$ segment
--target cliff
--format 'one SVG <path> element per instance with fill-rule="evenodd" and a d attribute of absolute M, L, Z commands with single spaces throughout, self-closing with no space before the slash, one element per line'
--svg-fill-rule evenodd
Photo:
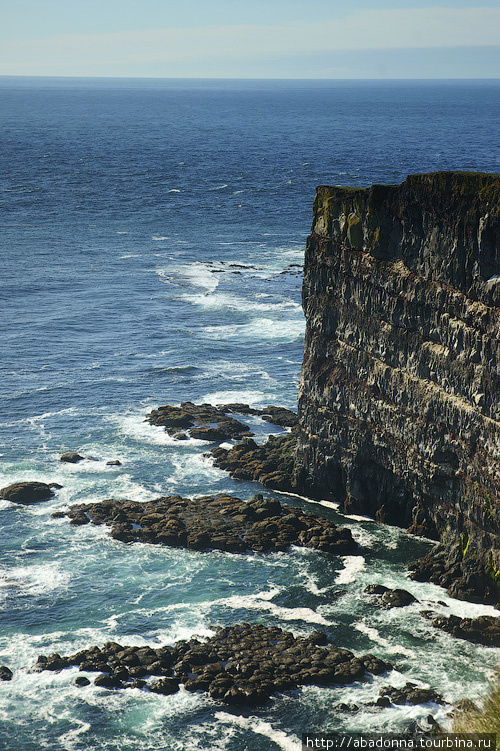
<path fill-rule="evenodd" d="M 440 541 L 436 549 L 414 566 L 414 576 L 447 586 L 453 596 L 485 602 L 500 602 L 500 226 L 500 175 L 446 172 L 409 177 L 401 186 L 373 186 L 369 189 L 321 187 L 317 190 L 312 231 L 307 243 L 302 299 L 307 323 L 299 399 L 299 417 L 294 481 L 301 492 L 342 502 L 346 510 L 369 515 Z"/>

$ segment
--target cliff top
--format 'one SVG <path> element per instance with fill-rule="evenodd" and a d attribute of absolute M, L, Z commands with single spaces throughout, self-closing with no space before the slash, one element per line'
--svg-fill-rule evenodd
<path fill-rule="evenodd" d="M 400 185 L 374 185 L 369 188 L 322 186 L 317 188 L 313 211 L 312 233 L 325 236 L 344 247 L 365 252 L 382 261 L 401 261 L 412 271 L 426 278 L 450 285 L 473 299 L 479 299 L 490 304 L 500 305 L 500 194 L 500 174 L 456 171 L 411 175 Z"/>

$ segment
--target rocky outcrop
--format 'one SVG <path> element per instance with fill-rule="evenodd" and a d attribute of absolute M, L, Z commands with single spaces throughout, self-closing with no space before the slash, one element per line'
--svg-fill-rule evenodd
<path fill-rule="evenodd" d="M 496 618 L 492 616 L 481 616 L 474 618 L 463 618 L 453 615 L 446 617 L 447 616 L 438 615 L 432 611 L 422 611 L 422 615 L 430 620 L 433 626 L 445 631 L 455 637 L 477 643 L 487 646 L 500 647 L 500 618 Z"/>
<path fill-rule="evenodd" d="M 176 496 L 164 497 L 145 503 L 122 500 L 108 500 L 98 503 L 72 506 L 67 512 L 54 512 L 53 517 L 58 518 L 68 516 L 72 524 L 83 525 L 91 523 L 111 526 L 111 537 L 124 542 L 141 542 L 200 550 L 221 550 L 234 553 L 252 551 L 260 552 L 285 551 L 293 544 L 336 555 L 357 554 L 358 548 L 349 529 L 338 527 L 328 520 L 305 513 L 300 509 L 281 504 L 275 499 L 265 499 L 259 494 L 247 502 L 231 496 L 221 494 L 191 500 Z"/>
<path fill-rule="evenodd" d="M 12 680 L 13 674 L 13 672 L 6 666 L 0 666 L 0 681 L 8 681 Z"/>
<path fill-rule="evenodd" d="M 189 437 L 210 441 L 219 442 L 231 439 L 237 439 L 247 436 L 252 436 L 249 426 L 230 416 L 231 413 L 261 416 L 263 420 L 284 427 L 290 427 L 296 424 L 298 420 L 297 414 L 283 407 L 275 406 L 269 406 L 265 408 L 253 408 L 248 405 L 238 403 L 214 406 L 209 404 L 197 405 L 191 402 L 184 402 L 178 407 L 170 405 L 161 406 L 147 415 L 146 419 L 150 424 L 164 427 L 167 433 L 173 437 L 181 440 Z"/>
<path fill-rule="evenodd" d="M 381 585 L 368 585 L 363 591 L 368 594 L 376 595 L 382 605 L 388 608 L 397 607 L 405 607 L 418 601 L 411 593 L 406 590 L 400 589 L 391 589 Z"/>
<path fill-rule="evenodd" d="M 47 484 L 42 482 L 32 481 L 22 481 L 0 489 L 0 496 L 1 499 L 24 505 L 29 505 L 43 501 L 49 500 L 54 494 L 53 488 L 60 488 L 61 486 L 57 484 Z"/>
<path fill-rule="evenodd" d="M 76 452 L 66 452 L 61 455 L 60 460 L 61 462 L 70 463 L 77 463 L 81 461 L 85 458 Z"/>
<path fill-rule="evenodd" d="M 414 533 L 441 540 L 441 545 L 414 573 L 448 587 L 453 596 L 494 603 L 500 601 L 500 341 L 500 175 L 459 173 L 438 173 L 412 176 L 399 186 L 374 186 L 369 189 L 320 187 L 316 194 L 312 232 L 307 242 L 302 301 L 307 322 L 299 398 L 299 422 L 294 474 L 299 492 L 342 502 L 347 511 L 370 514 L 381 521 L 409 528 Z"/>
<path fill-rule="evenodd" d="M 266 627 L 262 625 L 239 624 L 217 630 L 214 636 L 204 642 L 194 639 L 159 648 L 123 646 L 110 641 L 101 648 L 96 646 L 67 657 L 54 654 L 48 656 L 40 655 L 34 667 L 35 671 L 49 670 L 58 671 L 75 664 L 84 672 L 100 672 L 94 684 L 108 689 L 141 688 L 160 694 L 172 694 L 178 691 L 181 683 L 190 692 L 207 692 L 215 700 L 232 705 L 257 705 L 265 703 L 273 693 L 291 690 L 306 685 L 342 685 L 363 679 L 367 673 L 381 674 L 392 669 L 390 664 L 372 655 L 357 657 L 349 650 L 327 645 L 326 634 L 317 632 L 306 638 L 298 637 L 277 627 Z M 89 680 L 82 676 L 74 681 L 81 686 L 89 685 Z"/>
<path fill-rule="evenodd" d="M 270 436 L 266 443 L 258 446 L 253 440 L 248 438 L 229 449 L 218 447 L 213 448 L 210 454 L 214 459 L 215 466 L 228 471 L 233 479 L 256 481 L 269 488 L 285 492 L 297 493 L 299 489 L 295 477 L 295 454 L 297 442 L 296 436 L 293 432 L 284 436 Z"/>

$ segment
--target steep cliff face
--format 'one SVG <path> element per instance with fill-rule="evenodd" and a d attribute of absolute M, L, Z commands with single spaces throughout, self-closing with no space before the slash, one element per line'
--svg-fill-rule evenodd
<path fill-rule="evenodd" d="M 414 575 L 450 587 L 450 594 L 467 599 L 500 602 L 500 175 L 464 173 L 437 173 L 411 176 L 400 186 L 373 186 L 370 190 L 320 186 L 316 194 L 312 232 L 307 243 L 302 300 L 307 324 L 299 400 L 299 429 L 295 470 L 298 486 L 307 492 L 340 501 L 349 509 L 442 541 L 435 551 L 416 565 Z"/>

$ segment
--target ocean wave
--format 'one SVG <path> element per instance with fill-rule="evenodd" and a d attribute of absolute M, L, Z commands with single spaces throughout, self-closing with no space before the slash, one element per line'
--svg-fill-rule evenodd
<path fill-rule="evenodd" d="M 362 556 L 359 555 L 355 556 L 344 556 L 341 560 L 344 565 L 344 569 L 339 573 L 335 580 L 335 584 L 347 584 L 357 580 L 359 574 L 365 566 L 365 560 Z"/>
<path fill-rule="evenodd" d="M 257 318 L 245 324 L 238 324 L 202 327 L 201 331 L 203 335 L 210 339 L 223 340 L 231 339 L 248 340 L 270 340 L 295 341 L 302 338 L 305 332 L 305 323 L 303 319 L 296 320 L 292 319 L 283 321 L 277 321 L 267 318 Z"/>
<path fill-rule="evenodd" d="M 302 306 L 291 300 L 284 300 L 280 302 L 257 302 L 229 293 L 218 293 L 207 295 L 193 295 L 185 294 L 181 295 L 181 299 L 198 306 L 208 309 L 226 309 L 244 312 L 251 311 L 271 312 L 286 311 L 292 311 L 297 312 L 302 310 Z"/>
<path fill-rule="evenodd" d="M 297 736 L 292 736 L 282 731 L 276 729 L 269 723 L 255 716 L 245 717 L 224 712 L 219 711 L 214 714 L 216 719 L 225 724 L 238 727 L 244 729 L 246 733 L 251 732 L 265 737 L 272 741 L 277 747 L 283 751 L 300 751 L 302 747 L 302 743 Z"/>

